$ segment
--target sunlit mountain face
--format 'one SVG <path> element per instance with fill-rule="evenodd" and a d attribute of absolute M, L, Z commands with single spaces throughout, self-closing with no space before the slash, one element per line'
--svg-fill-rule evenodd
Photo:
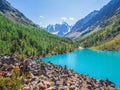
<path fill-rule="evenodd" d="M 69 25 L 67 24 L 69 23 L 63 22 L 61 24 L 49 25 L 45 28 L 45 30 L 53 34 L 55 34 L 62 37 L 69 32 L 70 32 L 71 26 Z"/>

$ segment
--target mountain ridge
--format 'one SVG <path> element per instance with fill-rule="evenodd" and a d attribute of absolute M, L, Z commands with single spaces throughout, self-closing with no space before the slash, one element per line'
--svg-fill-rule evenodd
<path fill-rule="evenodd" d="M 70 33 L 73 34 L 71 33 L 75 34 L 74 33 L 76 34 L 72 36 L 75 38 L 79 38 L 77 37 L 82 36 L 85 32 L 85 34 L 90 32 L 95 29 L 95 28 L 99 26 L 99 22 L 100 23 L 105 20 L 112 16 L 115 12 L 115 11 L 120 5 L 120 4 L 119 0 L 111 0 L 109 3 L 99 10 L 99 12 L 94 16 L 96 17 L 94 17 L 90 20 L 89 21 L 86 25 L 85 23 L 80 30 L 78 29 L 77 31 L 73 32 Z M 71 36 L 69 35 L 65 36 L 71 38 Z M 82 35 L 80 31 L 84 31 Z M 77 26 L 72 26 L 75 27 Z M 81 27 L 80 25 L 79 27 Z M 78 36 L 77 35 L 78 32 Z"/>
<path fill-rule="evenodd" d="M 70 32 L 71 26 L 69 25 L 67 24 L 69 23 L 63 22 L 62 23 L 53 25 L 51 24 L 46 27 L 45 30 L 51 33 L 62 37 L 68 33 Z"/>
<path fill-rule="evenodd" d="M 80 37 L 76 39 L 80 44 L 80 46 L 82 46 L 88 48 L 103 50 L 120 50 L 120 42 L 119 44 L 120 38 L 119 39 L 120 35 L 120 0 L 119 2 L 116 0 L 115 2 L 114 0 L 115 5 L 113 5 L 114 9 L 116 6 L 117 8 L 113 10 L 116 10 L 112 12 L 115 12 L 108 18 L 104 20 L 98 24 L 99 26 L 97 30 L 93 29 L 93 31 L 89 33 L 87 34 L 89 35 L 85 35 Z M 113 3 L 113 1 L 111 2 Z"/>
<path fill-rule="evenodd" d="M 71 28 L 71 31 L 75 30 L 77 31 L 81 29 L 78 29 L 79 26 L 81 26 L 82 27 L 82 25 L 86 24 L 90 20 L 99 12 L 98 10 L 95 10 L 83 18 L 84 18 L 78 21 L 76 24 L 76 25 L 73 26 L 73 27 Z M 81 30 L 80 32 L 82 32 Z M 74 27 L 77 26 L 77 27 Z M 81 24 L 83 24 L 81 25 Z M 76 28 L 76 29 L 75 29 Z M 78 30 L 77 29 L 78 29 Z"/>
<path fill-rule="evenodd" d="M 0 3 L 1 1 L 0 6 L 0 13 L 4 15 L 8 18 L 15 22 L 24 23 L 25 24 L 29 24 L 36 27 L 40 27 L 38 25 L 34 23 L 29 19 L 22 13 L 18 10 L 13 7 L 7 0 L 1 0 Z"/>

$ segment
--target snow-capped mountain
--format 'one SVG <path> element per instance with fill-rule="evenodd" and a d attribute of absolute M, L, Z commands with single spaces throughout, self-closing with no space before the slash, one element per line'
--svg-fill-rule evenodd
<path fill-rule="evenodd" d="M 70 32 L 71 26 L 66 23 L 67 22 L 62 22 L 61 24 L 49 25 L 45 28 L 45 30 L 53 34 L 55 34 L 62 37 L 69 32 Z"/>

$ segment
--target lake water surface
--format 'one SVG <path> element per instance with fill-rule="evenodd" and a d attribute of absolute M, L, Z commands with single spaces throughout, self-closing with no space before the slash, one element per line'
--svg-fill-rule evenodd
<path fill-rule="evenodd" d="M 50 61 L 55 64 L 64 66 L 65 65 L 69 68 L 73 69 L 74 71 L 82 74 L 86 74 L 97 79 L 105 79 L 107 78 L 112 81 L 116 84 L 116 87 L 120 87 L 120 52 L 114 51 L 101 51 L 86 49 L 80 49 L 82 50 L 78 50 L 67 54 L 63 54 L 52 56 L 46 57 L 42 59 L 46 62 Z"/>

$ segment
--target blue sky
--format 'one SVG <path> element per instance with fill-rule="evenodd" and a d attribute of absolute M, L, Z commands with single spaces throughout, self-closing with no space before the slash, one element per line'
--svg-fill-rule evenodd
<path fill-rule="evenodd" d="M 62 23 L 60 22 L 65 21 L 72 25 L 73 24 L 80 19 L 84 17 L 88 14 L 94 10 L 98 10 L 108 3 L 111 0 L 6 0 L 12 4 L 10 5 L 12 5 L 20 11 L 26 16 L 34 22 L 42 26 L 43 27 L 44 27 L 49 24 Z"/>

